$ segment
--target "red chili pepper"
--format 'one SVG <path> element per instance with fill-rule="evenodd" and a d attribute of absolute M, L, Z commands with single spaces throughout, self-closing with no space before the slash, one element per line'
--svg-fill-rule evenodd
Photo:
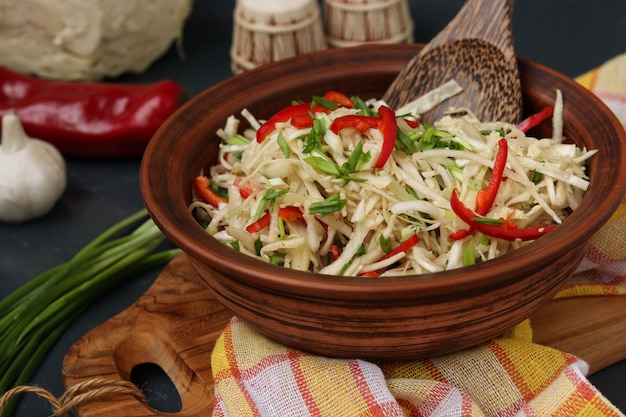
<path fill-rule="evenodd" d="M 336 243 L 332 243 L 330 248 L 331 256 L 332 260 L 334 261 L 338 259 L 341 254 L 341 248 Z"/>
<path fill-rule="evenodd" d="M 484 234 L 492 237 L 510 241 L 519 241 L 534 240 L 544 235 L 555 228 L 557 225 L 543 226 L 532 226 L 524 228 L 518 228 L 517 224 L 508 219 L 504 223 L 497 225 L 488 224 L 474 220 L 480 217 L 461 202 L 457 195 L 456 189 L 454 190 L 450 201 L 452 209 L 459 218 L 469 225 L 475 230 Z"/>
<path fill-rule="evenodd" d="M 389 158 L 395 146 L 397 127 L 397 122 L 395 114 L 391 109 L 385 106 L 382 106 L 377 110 L 381 117 L 381 121 L 379 127 L 380 130 L 383 135 L 383 144 L 378 158 L 373 167 L 376 168 L 382 168 Z"/>
<path fill-rule="evenodd" d="M 339 105 L 348 108 L 354 108 L 354 103 L 349 97 L 342 93 L 335 91 L 330 90 L 323 97 L 334 102 Z"/>
<path fill-rule="evenodd" d="M 298 220 L 304 220 L 304 216 L 300 208 L 293 206 L 287 206 L 279 209 L 278 216 L 283 220 L 287 222 L 292 222 Z M 261 217 L 257 220 L 246 227 L 246 231 L 250 233 L 258 232 L 266 227 L 270 225 L 271 219 L 271 214 L 268 212 Z"/>
<path fill-rule="evenodd" d="M 377 117 L 356 115 L 348 115 L 337 118 L 333 122 L 330 128 L 336 135 L 341 129 L 348 128 L 354 128 L 362 132 L 372 128 L 378 128 L 383 135 L 383 143 L 380 154 L 373 168 L 382 168 L 390 156 L 395 146 L 397 127 L 397 122 L 395 114 L 391 109 L 385 106 L 381 106 L 378 111 L 381 117 Z"/>
<path fill-rule="evenodd" d="M 277 112 L 258 128 L 256 135 L 257 142 L 261 143 L 269 134 L 275 130 L 276 123 L 285 122 L 291 119 L 292 125 L 298 128 L 312 127 L 313 123 L 310 113 L 316 113 L 320 112 L 329 113 L 330 109 L 322 106 L 316 105 L 311 102 L 308 102 L 287 107 Z M 350 108 L 354 107 L 354 103 L 344 94 L 334 91 L 329 91 L 323 97 L 334 102 L 339 105 Z"/>
<path fill-rule="evenodd" d="M 331 125 L 330 130 L 336 134 L 341 130 L 347 128 L 353 128 L 361 132 L 364 132 L 371 128 L 378 128 L 382 119 L 378 117 L 369 116 L 353 115 L 346 115 L 336 118 Z"/>
<path fill-rule="evenodd" d="M 487 187 L 485 190 L 479 190 L 476 199 L 476 212 L 482 216 L 486 215 L 489 211 L 495 199 L 501 183 L 508 155 L 508 142 L 503 138 L 498 141 L 498 152 L 497 152 L 491 174 L 491 178 Z"/>
<path fill-rule="evenodd" d="M 464 238 L 469 235 L 472 231 L 472 229 L 460 229 L 455 232 L 451 233 L 449 236 L 451 240 L 460 240 Z"/>
<path fill-rule="evenodd" d="M 199 195 L 202 200 L 211 205 L 217 208 L 219 205 L 219 203 L 228 203 L 228 200 L 215 192 L 211 187 L 209 178 L 202 176 L 197 176 L 194 180 L 194 184 L 193 182 L 195 192 Z"/>
<path fill-rule="evenodd" d="M 259 231 L 270 225 L 271 219 L 271 214 L 268 212 L 261 217 L 246 227 L 246 231 L 250 233 L 254 233 Z"/>
<path fill-rule="evenodd" d="M 304 220 L 304 216 L 302 211 L 299 207 L 293 206 L 287 206 L 280 208 L 278 214 L 280 218 L 287 222 L 291 222 L 299 220 Z"/>
<path fill-rule="evenodd" d="M 419 243 L 419 238 L 417 234 L 414 234 L 388 253 L 381 258 L 380 261 L 390 258 L 396 255 L 407 251 Z M 379 271 L 371 271 L 360 274 L 360 276 L 367 277 L 375 277 L 379 275 Z"/>
<path fill-rule="evenodd" d="M 400 253 L 405 252 L 413 247 L 419 243 L 419 238 L 417 234 L 414 234 L 384 256 L 380 260 L 384 260 L 394 256 Z"/>
<path fill-rule="evenodd" d="M 524 132 L 526 132 L 551 116 L 552 116 L 554 110 L 552 106 L 547 106 L 538 112 L 528 117 L 518 124 L 517 127 Z"/>
<path fill-rule="evenodd" d="M 244 199 L 252 195 L 255 190 L 255 186 L 252 182 L 248 182 L 243 185 L 243 188 L 241 185 L 241 178 L 237 177 L 234 182 L 235 185 L 239 187 L 239 193 Z"/>
<path fill-rule="evenodd" d="M 407 124 L 408 126 L 412 128 L 417 128 L 419 125 L 420 127 L 420 122 L 415 120 L 409 119 L 403 119 Z"/>
<path fill-rule="evenodd" d="M 259 143 L 263 142 L 268 135 L 275 130 L 277 123 L 286 122 L 296 116 L 305 114 L 309 120 L 308 112 L 312 103 L 305 103 L 294 105 L 284 108 L 276 113 L 260 126 L 256 133 L 256 138 Z"/>
<path fill-rule="evenodd" d="M 151 84 L 129 84 L 98 82 L 66 82 L 45 80 L 31 77 L 0 67 L 0 115 L 17 112 L 26 132 L 31 136 L 44 140 L 54 145 L 63 153 L 71 156 L 95 158 L 140 156 L 155 132 L 161 125 L 181 104 L 184 98 L 183 88 L 174 81 L 166 80 Z"/>

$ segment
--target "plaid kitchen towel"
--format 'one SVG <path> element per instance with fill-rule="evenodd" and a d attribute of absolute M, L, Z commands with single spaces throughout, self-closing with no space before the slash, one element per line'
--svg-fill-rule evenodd
<path fill-rule="evenodd" d="M 288 348 L 263 336 L 234 316 L 220 337 L 212 355 L 212 367 L 215 385 L 214 417 L 272 416 L 281 417 L 311 416 L 330 417 L 372 416 L 429 417 L 449 416 L 466 417 L 482 416 L 551 417 L 598 417 L 623 416 L 586 378 L 589 365 L 579 358 L 552 348 L 533 343 L 530 322 L 526 320 L 502 336 L 488 343 L 460 352 L 427 360 L 377 364 L 357 359 L 337 359 L 324 357 Z M 626 199 L 605 226 L 595 235 L 580 267 L 557 297 L 593 295 L 626 295 Z M 578 81 L 602 98 L 622 120 L 626 120 L 626 54 L 580 77 Z"/>
<path fill-rule="evenodd" d="M 512 332 L 487 344 L 461 352 L 426 360 L 394 363 L 377 364 L 357 359 L 336 359 L 319 356 L 288 348 L 261 335 L 237 318 L 233 318 L 219 339 L 212 356 L 212 364 L 216 387 L 213 417 L 275 416 L 280 417 L 311 416 L 347 417 L 352 416 L 367 417 L 390 416 L 431 417 L 456 416 L 460 417 L 509 416 L 593 417 L 624 416 L 584 377 L 589 368 L 584 361 L 558 350 L 532 343 L 528 321 L 521 324 Z"/>

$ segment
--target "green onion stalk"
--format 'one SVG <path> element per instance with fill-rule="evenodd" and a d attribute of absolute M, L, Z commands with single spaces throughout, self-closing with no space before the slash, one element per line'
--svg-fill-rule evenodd
<path fill-rule="evenodd" d="M 163 249 L 166 238 L 148 216 L 147 210 L 143 209 L 112 226 L 88 244 L 71 259 L 36 276 L 0 301 L 0 395 L 15 387 L 27 384 L 49 351 L 68 326 L 96 299 L 126 279 L 141 272 L 166 263 L 181 252 L 178 248 Z M 13 398 L 1 412 L 1 417 L 8 417 L 14 413 L 18 398 Z M 129 228 L 138 222 L 143 222 L 129 233 Z"/>

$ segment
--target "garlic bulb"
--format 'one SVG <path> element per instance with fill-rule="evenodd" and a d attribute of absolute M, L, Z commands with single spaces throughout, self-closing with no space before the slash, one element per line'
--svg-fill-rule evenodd
<path fill-rule="evenodd" d="M 65 162 L 60 152 L 52 145 L 44 141 L 27 136 L 17 115 L 13 114 L 8 114 L 2 117 L 2 135 L 0 145 L 0 220 L 9 223 L 18 223 L 41 216 L 49 212 L 65 190 L 67 179 Z"/>

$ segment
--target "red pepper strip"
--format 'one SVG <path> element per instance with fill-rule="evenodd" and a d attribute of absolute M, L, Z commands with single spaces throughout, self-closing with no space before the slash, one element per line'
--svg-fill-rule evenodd
<path fill-rule="evenodd" d="M 303 220 L 304 216 L 300 208 L 293 206 L 285 206 L 287 207 L 280 208 L 278 214 L 280 218 L 287 222 L 290 222 L 298 220 Z M 258 232 L 268 226 L 269 226 L 271 219 L 271 213 L 266 213 L 260 218 L 246 227 L 246 231 L 250 233 Z"/>
<path fill-rule="evenodd" d="M 420 122 L 415 120 L 409 119 L 403 119 L 407 124 L 409 127 L 413 128 L 417 128 L 420 124 Z"/>
<path fill-rule="evenodd" d="M 285 122 L 297 115 L 301 115 L 305 114 L 309 119 L 308 114 L 311 104 L 310 102 L 290 106 L 283 109 L 274 114 L 273 116 L 260 126 L 256 133 L 257 142 L 261 143 L 271 132 L 275 130 L 276 123 Z"/>
<path fill-rule="evenodd" d="M 261 217 L 246 227 L 246 231 L 250 233 L 254 233 L 259 231 L 270 225 L 271 219 L 271 214 L 268 212 Z"/>
<path fill-rule="evenodd" d="M 182 87 L 174 81 L 166 80 L 150 84 L 131 84 L 96 82 L 66 82 L 46 80 L 31 77 L 0 67 L 0 116 L 16 112 L 27 134 L 51 143 L 66 155 L 89 158 L 126 157 L 142 155 L 146 146 L 158 128 L 183 103 L 185 94 Z"/>
<path fill-rule="evenodd" d="M 341 248 L 336 243 L 332 243 L 330 248 L 332 260 L 334 261 L 338 259 L 341 254 Z"/>
<path fill-rule="evenodd" d="M 460 240 L 464 238 L 469 235 L 472 231 L 472 229 L 460 229 L 455 232 L 451 233 L 449 236 L 451 240 Z"/>
<path fill-rule="evenodd" d="M 237 177 L 234 183 L 238 188 L 239 186 L 239 192 L 242 198 L 246 198 L 253 194 L 255 190 L 255 185 L 251 182 L 247 182 L 242 188 L 241 183 L 241 178 Z"/>
<path fill-rule="evenodd" d="M 269 119 L 265 123 L 261 125 L 256 134 L 257 142 L 261 143 L 275 128 L 276 123 L 283 122 L 287 122 L 290 118 L 292 124 L 297 128 L 301 128 L 312 127 L 313 123 L 309 113 L 316 113 L 320 112 L 329 113 L 331 109 L 321 106 L 312 104 L 312 102 L 308 102 L 287 107 L 277 112 Z M 329 91 L 323 97 L 334 102 L 339 105 L 350 108 L 354 107 L 354 103 L 348 97 L 341 93 L 333 91 Z"/>
<path fill-rule="evenodd" d="M 335 91 L 330 90 L 323 97 L 329 100 L 334 102 L 339 105 L 348 108 L 354 108 L 354 103 L 349 97 L 342 93 Z"/>
<path fill-rule="evenodd" d="M 219 205 L 219 203 L 228 203 L 228 200 L 218 194 L 212 189 L 211 190 L 210 181 L 207 177 L 203 176 L 197 176 L 194 180 L 194 189 L 201 199 L 207 203 L 217 208 Z"/>
<path fill-rule="evenodd" d="M 389 158 L 395 146 L 397 127 L 397 120 L 394 111 L 385 106 L 382 106 L 377 110 L 381 117 L 379 129 L 383 135 L 383 144 L 378 158 L 373 167 L 376 168 L 382 168 Z"/>
<path fill-rule="evenodd" d="M 533 226 L 519 229 L 517 224 L 507 219 L 504 224 L 498 225 L 486 224 L 479 221 L 472 220 L 480 217 L 464 205 L 459 199 L 455 190 L 454 190 L 450 201 L 452 209 L 458 217 L 475 230 L 484 234 L 492 237 L 510 241 L 521 241 L 534 240 L 544 235 L 555 228 L 557 225 L 543 226 Z"/>
<path fill-rule="evenodd" d="M 378 128 L 382 119 L 378 117 L 369 116 L 353 115 L 346 115 L 336 118 L 331 125 L 330 130 L 336 134 L 341 130 L 347 128 L 354 128 L 361 132 L 364 132 L 371 128 Z"/>
<path fill-rule="evenodd" d="M 479 190 L 476 199 L 476 212 L 482 216 L 486 215 L 489 211 L 495 199 L 501 183 L 508 155 L 508 145 L 506 139 L 503 138 L 498 141 L 498 152 L 497 152 L 491 174 L 491 178 L 487 187 L 485 190 Z"/>
<path fill-rule="evenodd" d="M 399 245 L 391 251 L 381 258 L 382 261 L 396 255 L 399 253 L 405 252 L 413 247 L 419 243 L 419 238 L 417 234 L 414 234 Z"/>
<path fill-rule="evenodd" d="M 552 106 L 547 106 L 538 112 L 528 117 L 518 124 L 517 127 L 524 132 L 526 132 L 548 118 L 552 115 L 554 110 Z"/>
<path fill-rule="evenodd" d="M 380 259 L 380 261 L 390 258 L 396 255 L 407 251 L 419 243 L 419 238 L 417 234 L 414 234 L 399 245 Z M 360 274 L 360 276 L 369 277 L 374 277 L 379 275 L 379 271 L 370 271 L 365 273 Z"/>
<path fill-rule="evenodd" d="M 298 220 L 304 220 L 304 216 L 302 211 L 299 207 L 293 206 L 287 206 L 280 208 L 278 214 L 280 218 L 287 222 L 292 222 Z"/>

